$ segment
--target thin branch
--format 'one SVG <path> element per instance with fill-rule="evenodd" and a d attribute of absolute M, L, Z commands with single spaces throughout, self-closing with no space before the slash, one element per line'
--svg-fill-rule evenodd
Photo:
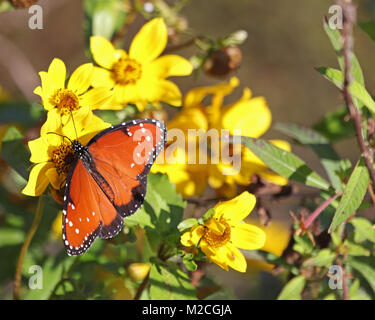
<path fill-rule="evenodd" d="M 24 258 L 29 246 L 32 239 L 38 227 L 39 223 L 40 222 L 43 210 L 42 196 L 40 196 L 38 202 L 36 211 L 34 219 L 31 227 L 27 235 L 19 256 L 17 265 L 13 291 L 13 299 L 18 300 L 19 298 L 19 291 L 21 284 L 22 270 Z"/>
<path fill-rule="evenodd" d="M 165 54 L 180 50 L 191 46 L 195 44 L 196 40 L 200 37 L 195 37 L 179 44 L 174 45 L 166 48 L 163 53 Z"/>
<path fill-rule="evenodd" d="M 134 298 L 134 300 L 139 300 L 145 288 L 147 287 L 150 273 L 150 271 L 149 271 L 145 278 L 144 278 L 142 282 L 138 288 L 138 289 Z"/>
<path fill-rule="evenodd" d="M 353 99 L 349 91 L 349 88 L 352 81 L 351 69 L 353 42 L 353 26 L 356 20 L 356 9 L 350 0 L 339 0 L 338 3 L 343 8 L 343 29 L 342 33 L 344 45 L 343 51 L 344 61 L 344 84 L 342 92 L 350 114 L 354 122 L 358 144 L 363 155 L 366 167 L 368 168 L 373 185 L 375 186 L 375 171 L 373 167 L 373 152 L 367 145 L 363 136 L 362 129 L 362 118 L 360 110 L 357 109 L 354 104 Z"/>
<path fill-rule="evenodd" d="M 324 209 L 325 209 L 338 197 L 342 195 L 342 193 L 337 193 L 322 203 L 306 220 L 304 224 L 304 227 L 307 228 L 311 225 Z"/>

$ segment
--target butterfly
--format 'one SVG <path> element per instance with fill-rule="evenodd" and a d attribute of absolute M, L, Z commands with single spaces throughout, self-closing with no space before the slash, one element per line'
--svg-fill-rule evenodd
<path fill-rule="evenodd" d="M 97 237 L 105 239 L 114 237 L 120 232 L 124 224 L 123 218 L 135 213 L 142 205 L 146 194 L 147 176 L 154 161 L 166 143 L 166 128 L 163 122 L 153 119 L 140 119 L 126 122 L 110 127 L 98 133 L 84 147 L 77 139 L 71 143 L 74 151 L 74 157 L 68 173 L 65 187 L 62 221 L 62 237 L 68 255 L 80 255 L 87 251 Z"/>

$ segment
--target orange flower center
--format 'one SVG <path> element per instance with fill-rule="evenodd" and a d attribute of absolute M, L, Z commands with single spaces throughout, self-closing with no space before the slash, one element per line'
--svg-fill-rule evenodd
<path fill-rule="evenodd" d="M 203 236 L 202 239 L 206 241 L 210 247 L 217 248 L 224 246 L 230 239 L 231 235 L 231 229 L 229 225 L 225 220 L 222 219 L 218 222 L 225 227 L 224 231 L 222 233 L 218 233 L 218 232 L 209 228 L 205 228 L 205 231 Z"/>
<path fill-rule="evenodd" d="M 140 79 L 142 72 L 141 66 L 138 62 L 133 59 L 127 58 L 121 58 L 116 62 L 114 63 L 112 67 L 113 73 L 112 72 L 113 77 L 117 84 L 118 83 L 124 85 L 130 84 L 134 84 Z"/>
<path fill-rule="evenodd" d="M 67 175 L 71 164 L 74 159 L 74 150 L 71 144 L 66 144 L 62 143 L 61 145 L 52 150 L 51 155 L 51 160 L 55 166 L 57 173 L 60 174 Z"/>
<path fill-rule="evenodd" d="M 79 101 L 77 95 L 72 91 L 68 89 L 57 89 L 55 93 L 53 95 L 50 101 L 52 105 L 56 106 L 59 110 L 61 114 L 68 114 L 73 111 L 79 109 Z"/>

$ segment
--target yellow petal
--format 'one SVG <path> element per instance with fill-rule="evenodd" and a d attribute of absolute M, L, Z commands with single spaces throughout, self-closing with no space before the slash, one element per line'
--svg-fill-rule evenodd
<path fill-rule="evenodd" d="M 264 231 L 257 227 L 246 223 L 239 223 L 234 226 L 231 230 L 231 241 L 234 246 L 242 249 L 251 250 L 255 250 L 260 249 L 264 246 L 266 238 Z"/>
<path fill-rule="evenodd" d="M 173 82 L 166 80 L 160 79 L 156 81 L 149 81 L 143 85 L 146 91 L 143 91 L 147 98 L 146 99 L 151 102 L 155 102 L 162 101 L 174 106 L 181 106 L 182 102 L 181 93 L 178 87 Z"/>
<path fill-rule="evenodd" d="M 167 42 L 167 28 L 163 18 L 155 18 L 150 21 L 144 25 L 134 38 L 130 46 L 129 53 L 129 57 L 136 60 L 140 63 L 150 62 L 159 56 L 162 52 L 166 46 Z"/>
<path fill-rule="evenodd" d="M 225 247 L 228 260 L 228 265 L 235 270 L 241 272 L 246 272 L 247 267 L 247 263 L 245 258 L 241 251 L 232 245 L 228 244 Z"/>
<path fill-rule="evenodd" d="M 97 109 L 110 109 L 110 105 L 108 104 L 111 100 L 113 96 L 113 91 L 109 90 L 108 88 L 102 87 L 98 87 L 92 89 L 88 91 L 80 97 L 80 105 L 83 106 L 89 106 L 92 110 Z"/>
<path fill-rule="evenodd" d="M 54 165 L 51 163 L 39 163 L 41 164 L 36 164 L 32 169 L 30 173 L 28 182 L 24 189 L 22 191 L 23 194 L 31 196 L 40 196 L 45 190 L 48 185 L 49 181 L 46 175 L 46 171 Z"/>
<path fill-rule="evenodd" d="M 59 190 L 61 189 L 64 184 L 65 178 L 64 176 L 58 174 L 55 167 L 52 167 L 47 170 L 45 174 L 54 189 Z"/>
<path fill-rule="evenodd" d="M 56 109 L 51 109 L 47 114 L 47 119 L 41 128 L 41 135 L 42 137 L 46 135 L 47 135 L 47 143 L 50 144 L 54 145 L 58 145 L 59 142 L 61 138 L 54 134 L 50 134 L 50 132 L 59 132 L 60 129 L 62 124 L 61 120 L 62 120 Z"/>
<path fill-rule="evenodd" d="M 43 105 L 46 110 L 50 110 L 55 106 L 51 106 L 50 99 L 57 89 L 57 86 L 51 81 L 49 76 L 47 72 L 41 71 L 43 72 L 39 72 L 39 75 L 41 79 L 41 84 L 42 92 L 41 90 L 42 95 L 42 99 Z"/>
<path fill-rule="evenodd" d="M 176 55 L 166 55 L 157 59 L 150 64 L 150 68 L 153 73 L 159 78 L 166 78 L 172 76 L 181 76 L 190 75 L 193 69 L 191 63 L 186 59 L 180 56 Z"/>
<path fill-rule="evenodd" d="M 116 51 L 111 42 L 105 38 L 100 36 L 93 36 L 91 37 L 90 38 L 90 49 L 94 59 L 97 64 L 105 68 L 110 69 L 115 61 L 116 61 L 115 54 L 116 56 Z"/>
<path fill-rule="evenodd" d="M 74 71 L 69 80 L 68 85 L 68 89 L 72 90 L 75 94 L 79 95 L 88 90 L 92 82 L 93 75 L 93 71 L 94 71 L 92 63 L 87 63 L 80 66 Z"/>
<path fill-rule="evenodd" d="M 65 88 L 66 69 L 65 65 L 63 61 L 57 58 L 55 58 L 51 63 L 48 70 L 48 75 L 50 80 L 54 85 L 57 88 Z"/>
<path fill-rule="evenodd" d="M 197 244 L 203 235 L 204 233 L 204 227 L 199 225 L 198 226 L 194 226 L 192 229 L 186 232 L 181 236 L 180 240 L 181 244 L 187 247 L 189 247 Z"/>
<path fill-rule="evenodd" d="M 39 86 L 35 88 L 33 92 L 35 94 L 39 95 L 41 98 L 43 94 L 43 92 L 42 88 L 43 87 Z"/>
<path fill-rule="evenodd" d="M 30 161 L 34 163 L 38 163 L 45 162 L 49 160 L 48 151 L 48 146 L 45 141 L 44 137 L 39 137 L 39 138 L 32 140 L 28 142 L 28 146 L 30 150 L 31 154 Z"/>
<path fill-rule="evenodd" d="M 229 270 L 228 264 L 228 260 L 226 256 L 224 247 L 216 248 L 215 249 L 211 247 L 203 240 L 202 240 L 200 244 L 201 249 L 204 254 L 208 257 L 210 261 L 216 264 L 220 267 L 227 271 Z"/>
<path fill-rule="evenodd" d="M 271 113 L 264 98 L 262 97 L 257 97 L 249 100 L 240 99 L 239 101 L 227 107 L 223 108 L 222 121 L 221 122 L 222 127 L 229 130 L 230 134 L 234 134 L 234 129 L 241 129 L 241 136 L 258 137 L 265 133 L 270 127 L 272 118 Z"/>
<path fill-rule="evenodd" d="M 233 223 L 237 223 L 239 222 L 249 215 L 249 214 L 253 209 L 256 203 L 256 199 L 255 196 L 246 191 L 241 194 L 235 198 L 224 202 L 220 202 L 214 207 L 215 211 L 215 217 L 221 218 L 221 217 Z"/>
<path fill-rule="evenodd" d="M 124 105 L 128 103 L 136 103 L 143 99 L 145 99 L 145 96 L 141 95 L 139 92 L 138 86 L 136 85 L 116 85 L 114 89 L 114 100 L 119 103 Z M 145 91 L 143 95 L 146 95 Z M 147 90 L 147 88 L 144 89 Z"/>
<path fill-rule="evenodd" d="M 206 86 L 193 89 L 188 92 L 185 97 L 184 104 L 185 107 L 191 107 L 196 106 L 200 104 L 204 97 L 210 94 L 219 94 L 223 96 L 230 94 L 233 90 L 233 89 L 239 85 L 239 81 L 237 77 L 232 77 L 228 83 L 226 82 L 211 86 Z"/>
<path fill-rule="evenodd" d="M 114 80 L 113 80 L 111 71 L 109 71 L 105 69 L 97 67 L 94 67 L 94 70 L 92 80 L 92 84 L 90 84 L 94 87 L 105 87 L 112 88 L 115 84 Z"/>

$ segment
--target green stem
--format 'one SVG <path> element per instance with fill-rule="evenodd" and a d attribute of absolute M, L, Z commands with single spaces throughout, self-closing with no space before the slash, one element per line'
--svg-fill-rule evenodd
<path fill-rule="evenodd" d="M 18 260 L 16 272 L 14 283 L 13 295 L 13 299 L 18 300 L 19 298 L 19 292 L 21 283 L 22 271 L 23 264 L 24 258 L 29 246 L 32 239 L 37 229 L 40 222 L 43 210 L 43 205 L 42 196 L 40 196 L 38 202 L 36 211 L 34 219 L 31 227 L 27 235 L 24 243 L 21 249 L 21 251 Z"/>

